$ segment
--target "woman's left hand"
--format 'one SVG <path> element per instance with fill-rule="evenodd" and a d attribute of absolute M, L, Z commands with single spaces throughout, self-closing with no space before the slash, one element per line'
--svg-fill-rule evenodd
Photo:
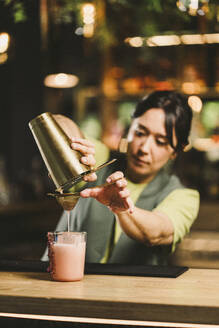
<path fill-rule="evenodd" d="M 84 136 L 82 132 L 78 126 L 74 121 L 67 117 L 63 115 L 59 114 L 54 114 L 53 116 L 56 121 L 60 126 L 68 137 L 71 143 L 71 148 L 80 152 L 82 156 L 81 157 L 80 159 L 81 163 L 85 164 L 91 168 L 95 166 L 96 163 L 94 155 L 95 155 L 95 149 L 94 144 L 90 141 L 84 138 Z M 91 174 L 84 176 L 83 179 L 85 181 L 94 181 L 98 178 L 97 177 L 95 173 L 91 173 Z"/>
<path fill-rule="evenodd" d="M 96 163 L 94 155 L 95 155 L 95 149 L 94 144 L 90 141 L 86 139 L 77 137 L 72 137 L 70 138 L 71 142 L 71 148 L 80 152 L 82 156 L 81 157 L 80 159 L 81 163 L 86 165 L 90 167 L 90 168 L 94 167 Z M 94 181 L 98 178 L 97 177 L 95 173 L 91 173 L 89 174 L 84 176 L 83 179 L 85 181 Z"/>
<path fill-rule="evenodd" d="M 92 197 L 94 198 L 104 205 L 110 208 L 113 212 L 117 213 L 122 212 L 128 210 L 131 214 L 134 209 L 134 205 L 130 197 L 130 193 L 127 187 L 127 182 L 122 172 L 118 170 L 108 177 L 105 184 L 92 188 L 87 188 L 80 192 L 81 197 L 85 198 Z"/>

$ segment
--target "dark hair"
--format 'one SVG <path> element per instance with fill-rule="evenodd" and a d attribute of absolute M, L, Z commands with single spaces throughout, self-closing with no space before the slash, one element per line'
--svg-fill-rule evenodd
<path fill-rule="evenodd" d="M 142 99 L 137 105 L 132 118 L 137 118 L 144 114 L 148 110 L 154 108 L 160 108 L 164 110 L 165 116 L 165 127 L 167 135 L 168 140 L 172 148 L 177 152 L 179 152 L 183 150 L 185 146 L 189 143 L 188 139 L 190 131 L 192 118 L 192 110 L 188 104 L 188 100 L 186 96 L 174 91 L 155 91 L 150 94 Z M 173 144 L 173 128 L 175 128 L 175 132 L 177 140 L 177 144 L 175 147 Z"/>

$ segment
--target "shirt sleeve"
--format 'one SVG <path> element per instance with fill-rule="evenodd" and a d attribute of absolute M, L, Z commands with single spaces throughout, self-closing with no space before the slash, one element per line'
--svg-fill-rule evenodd
<path fill-rule="evenodd" d="M 177 243 L 179 243 L 190 230 L 193 223 L 197 217 L 199 209 L 200 199 L 199 192 L 195 190 L 186 188 L 184 189 L 177 189 L 171 192 L 153 211 L 158 211 L 163 213 L 167 215 L 171 221 L 173 225 L 174 229 L 174 238 L 172 246 L 172 252 L 174 252 Z"/>

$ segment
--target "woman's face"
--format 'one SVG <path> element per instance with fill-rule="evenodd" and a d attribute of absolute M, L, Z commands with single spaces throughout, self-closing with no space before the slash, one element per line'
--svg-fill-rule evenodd
<path fill-rule="evenodd" d="M 130 180 L 140 183 L 148 182 L 153 179 L 160 169 L 167 163 L 169 159 L 173 159 L 175 155 L 174 149 L 171 147 L 167 138 L 165 127 L 165 114 L 162 108 L 152 108 L 144 113 L 144 114 L 133 121 L 129 131 L 128 138 L 129 145 L 127 154 L 128 158 L 127 165 L 127 173 Z M 175 146 L 177 142 L 174 129 L 173 134 L 173 142 Z"/>

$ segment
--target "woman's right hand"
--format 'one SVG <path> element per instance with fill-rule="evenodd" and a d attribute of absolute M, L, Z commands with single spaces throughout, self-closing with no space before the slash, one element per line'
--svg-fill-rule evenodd
<path fill-rule="evenodd" d="M 125 211 L 129 211 L 129 213 L 133 213 L 134 209 L 134 204 L 130 196 L 130 192 L 127 188 L 127 181 L 124 177 L 124 174 L 120 171 L 116 171 L 107 178 L 106 182 L 102 185 L 91 188 L 86 188 L 80 192 L 81 197 L 85 198 L 92 197 L 104 205 L 108 207 L 115 213 L 120 213 Z"/>
<path fill-rule="evenodd" d="M 91 170 L 94 166 L 95 166 L 96 162 L 94 155 L 95 155 L 95 149 L 94 144 L 90 141 L 86 139 L 77 137 L 72 137 L 70 138 L 71 142 L 71 148 L 74 150 L 79 151 L 82 155 L 80 160 L 82 164 L 84 164 L 90 167 Z M 97 178 L 96 174 L 95 173 L 91 173 L 89 174 L 84 176 L 83 180 L 87 182 L 95 181 Z"/>

